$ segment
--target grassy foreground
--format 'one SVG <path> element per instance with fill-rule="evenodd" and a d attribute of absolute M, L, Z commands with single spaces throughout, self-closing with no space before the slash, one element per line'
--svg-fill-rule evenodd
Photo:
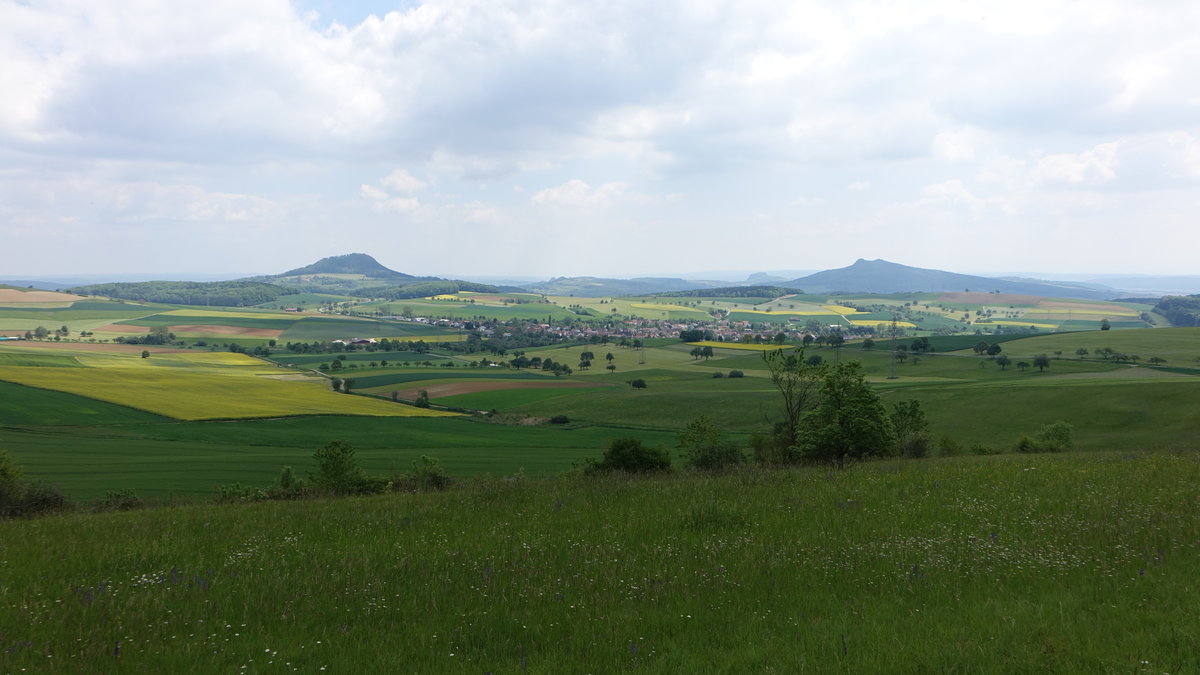
<path fill-rule="evenodd" d="M 1074 672 L 1198 672 L 1200 664 L 1200 454 L 1097 454 L 988 457 L 864 464 L 843 472 L 809 469 L 633 478 L 491 479 L 446 492 L 292 503 L 188 507 L 0 522 L 0 671 L 171 672 L 525 672 Z"/>

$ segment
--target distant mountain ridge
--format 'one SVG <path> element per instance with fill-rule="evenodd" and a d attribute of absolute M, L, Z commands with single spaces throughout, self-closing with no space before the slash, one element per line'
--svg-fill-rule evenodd
<path fill-rule="evenodd" d="M 851 265 L 843 268 L 827 270 L 775 285 L 813 293 L 852 292 L 881 293 L 976 291 L 995 291 L 1014 294 L 1089 299 L 1110 299 L 1119 294 L 1118 290 L 1093 284 L 1022 279 L 984 277 L 923 268 L 912 267 L 879 259 L 870 261 L 861 258 Z"/>

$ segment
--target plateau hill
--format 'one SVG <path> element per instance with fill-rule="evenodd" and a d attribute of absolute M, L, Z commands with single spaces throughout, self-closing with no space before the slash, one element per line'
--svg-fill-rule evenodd
<path fill-rule="evenodd" d="M 799 289 L 809 293 L 852 292 L 881 293 L 944 292 L 968 290 L 1042 296 L 1090 299 L 1109 299 L 1118 294 L 1117 290 L 1100 286 L 1026 279 L 996 278 L 954 273 L 940 270 L 912 267 L 879 259 L 870 261 L 860 258 L 852 265 L 842 268 L 827 270 L 776 285 Z"/>

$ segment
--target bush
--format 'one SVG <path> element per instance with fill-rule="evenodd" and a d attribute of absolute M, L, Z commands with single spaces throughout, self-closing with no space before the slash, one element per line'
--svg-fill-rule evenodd
<path fill-rule="evenodd" d="M 1000 454 L 999 450 L 990 446 L 981 443 L 977 443 L 970 446 L 969 451 L 971 454 L 978 455 L 993 455 Z"/>
<path fill-rule="evenodd" d="M 1052 452 L 1062 452 L 1074 449 L 1073 426 L 1063 421 L 1059 421 L 1043 426 L 1034 437 L 1023 435 L 1018 439 L 1016 448 L 1018 452 L 1025 453 Z"/>
<path fill-rule="evenodd" d="M 548 420 L 552 424 L 568 424 L 570 420 L 566 415 L 559 414 L 552 417 Z"/>
<path fill-rule="evenodd" d="M 437 458 L 422 455 L 419 460 L 414 460 L 412 464 L 413 468 L 410 474 L 414 483 L 418 489 L 444 490 L 449 487 L 451 480 L 445 469 L 441 467 Z"/>
<path fill-rule="evenodd" d="M 937 442 L 937 447 L 938 455 L 946 457 L 962 455 L 964 451 L 963 445 L 956 440 L 948 436 L 941 436 Z"/>
<path fill-rule="evenodd" d="M 678 448 L 687 459 L 688 465 L 694 468 L 709 470 L 717 470 L 727 468 L 742 463 L 745 458 L 740 448 L 736 444 L 720 439 L 720 429 L 705 416 L 701 416 L 687 426 L 677 434 Z"/>
<path fill-rule="evenodd" d="M 136 495 L 136 490 L 129 488 L 119 490 L 112 490 L 106 492 L 105 498 L 94 504 L 98 510 L 107 511 L 111 510 L 122 511 L 133 510 L 145 507 L 143 500 Z"/>
<path fill-rule="evenodd" d="M 924 435 L 908 435 L 898 440 L 898 449 L 901 456 L 913 458 L 924 458 L 930 455 L 931 446 L 932 446 L 930 439 Z"/>
<path fill-rule="evenodd" d="M 640 378 L 629 381 L 630 386 L 635 389 L 643 389 L 647 388 L 647 382 L 643 379 Z"/>
<path fill-rule="evenodd" d="M 25 517 L 65 508 L 70 504 L 65 496 L 54 486 L 43 482 L 37 482 L 26 485 L 21 479 L 22 473 L 16 461 L 4 451 L 0 451 L 0 517 Z"/>
<path fill-rule="evenodd" d="M 723 378 L 724 374 L 720 371 L 716 371 L 712 373 L 712 378 L 717 379 Z"/>
<path fill-rule="evenodd" d="M 418 395 L 415 401 L 414 406 L 421 408 L 429 408 L 430 406 L 429 394 L 426 390 L 422 389 L 418 391 Z"/>
<path fill-rule="evenodd" d="M 317 474 L 311 479 L 320 489 L 339 495 L 360 493 L 366 482 L 366 476 L 355 457 L 353 448 L 346 441 L 334 440 L 315 452 L 313 456 L 317 463 Z"/>
<path fill-rule="evenodd" d="M 17 505 L 24 515 L 33 515 L 66 509 L 71 504 L 66 496 L 56 487 L 46 482 L 39 481 L 26 486 L 22 499 Z"/>
<path fill-rule="evenodd" d="M 669 469 L 671 462 L 670 454 L 665 449 L 647 447 L 640 439 L 629 437 L 613 439 L 600 462 L 589 460 L 585 473 L 592 473 L 612 471 L 621 471 L 635 473 L 658 471 Z"/>
<path fill-rule="evenodd" d="M 739 370 L 731 370 L 728 375 L 731 378 L 740 378 L 744 377 L 743 371 Z"/>

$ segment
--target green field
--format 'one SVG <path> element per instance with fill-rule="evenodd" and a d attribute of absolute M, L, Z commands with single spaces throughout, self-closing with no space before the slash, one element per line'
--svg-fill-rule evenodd
<path fill-rule="evenodd" d="M 728 673 L 756 672 L 1189 673 L 1200 671 L 1196 608 L 1200 603 L 1200 462 L 1195 451 L 1175 454 L 1134 452 L 869 463 L 839 473 L 820 468 L 635 478 L 491 479 L 452 491 L 352 499 L 188 507 L 0 521 L 0 568 L 0 670 L 7 672 L 575 672 Z"/>
<path fill-rule="evenodd" d="M 156 501 L 210 499 L 219 485 L 242 484 L 267 485 L 274 481 L 283 465 L 295 466 L 302 475 L 311 465 L 314 450 L 337 438 L 352 443 L 363 466 L 374 474 L 405 470 L 422 455 L 436 456 L 453 476 L 506 475 L 522 470 L 534 476 L 567 470 L 583 458 L 596 455 L 611 439 L 629 432 L 621 429 L 508 426 L 456 418 L 401 418 L 322 416 L 269 420 L 181 422 L 57 392 L 14 390 L 18 385 L 0 383 L 0 393 L 19 395 L 23 405 L 5 408 L 0 415 L 0 447 L 15 455 L 30 478 L 50 481 L 75 499 L 95 499 L 114 489 L 135 489 L 139 495 Z M 673 432 L 653 432 L 638 435 L 653 443 L 673 444 Z"/>

